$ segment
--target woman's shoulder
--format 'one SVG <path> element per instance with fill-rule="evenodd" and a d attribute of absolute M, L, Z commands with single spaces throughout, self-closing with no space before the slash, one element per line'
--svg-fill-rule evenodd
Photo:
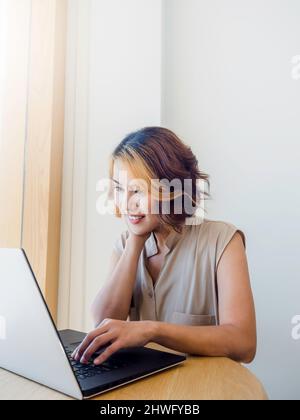
<path fill-rule="evenodd" d="M 246 240 L 244 232 L 238 227 L 232 223 L 220 220 L 210 220 L 206 219 L 197 225 L 193 225 L 188 228 L 192 237 L 192 239 L 196 241 L 199 253 L 207 258 L 207 261 L 214 261 L 216 267 L 227 246 L 237 231 L 241 236 L 245 248 L 246 250 Z"/>
<path fill-rule="evenodd" d="M 246 245 L 246 240 L 244 232 L 237 226 L 233 223 L 221 220 L 216 220 L 204 219 L 197 222 L 199 223 L 191 224 L 188 228 L 192 235 L 197 235 L 198 240 L 208 242 L 206 241 L 213 242 L 222 243 L 228 241 L 233 237 L 236 232 L 240 233 L 245 247 Z"/>

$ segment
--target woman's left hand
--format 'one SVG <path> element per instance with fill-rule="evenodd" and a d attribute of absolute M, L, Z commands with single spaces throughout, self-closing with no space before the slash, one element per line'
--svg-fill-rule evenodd
<path fill-rule="evenodd" d="M 81 363 L 86 364 L 89 362 L 94 353 L 98 351 L 101 347 L 108 346 L 94 361 L 94 365 L 98 365 L 104 362 L 115 352 L 122 348 L 135 347 L 144 346 L 152 340 L 154 323 L 151 321 L 125 321 L 109 319 L 104 319 L 97 329 L 88 334 L 79 347 L 72 353 L 72 358 Z"/>

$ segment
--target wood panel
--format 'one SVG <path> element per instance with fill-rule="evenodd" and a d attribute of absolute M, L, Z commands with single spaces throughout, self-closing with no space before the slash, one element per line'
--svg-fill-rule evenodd
<path fill-rule="evenodd" d="M 0 170 L 0 247 L 20 247 L 21 243 L 22 208 L 23 198 L 23 175 L 24 149 L 26 134 L 27 85 L 28 77 L 28 65 L 30 36 L 30 20 L 31 0 L 10 0 L 2 3 L 1 16 L 1 67 L 1 95 Z"/>
<path fill-rule="evenodd" d="M 31 39 L 31 46 L 29 63 L 28 114 L 28 127 L 25 158 L 24 210 L 23 221 L 22 244 L 28 256 L 52 314 L 55 320 L 57 315 L 58 281 L 60 242 L 61 196 L 64 127 L 64 105 L 65 61 L 67 5 L 67 0 L 32 0 Z"/>

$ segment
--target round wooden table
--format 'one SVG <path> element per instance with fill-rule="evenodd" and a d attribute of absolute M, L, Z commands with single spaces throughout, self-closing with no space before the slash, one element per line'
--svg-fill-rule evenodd
<path fill-rule="evenodd" d="M 256 377 L 247 369 L 241 365 L 229 359 L 223 358 L 204 358 L 193 356 L 188 356 L 187 360 L 181 365 L 145 378 L 122 387 L 100 395 L 96 400 L 129 400 L 133 399 L 138 400 L 268 400 L 267 395 L 262 385 Z M 173 351 L 151 342 L 147 347 L 172 352 Z"/>
<path fill-rule="evenodd" d="M 205 358 L 189 356 L 183 364 L 123 386 L 100 395 L 95 400 L 220 400 L 267 400 L 267 394 L 259 381 L 250 371 L 239 364 L 225 358 Z M 11 400 L 67 400 L 71 398 L 13 374 L 0 369 L 0 400 L 6 399 Z M 173 352 L 152 342 L 149 347 L 165 351 Z"/>

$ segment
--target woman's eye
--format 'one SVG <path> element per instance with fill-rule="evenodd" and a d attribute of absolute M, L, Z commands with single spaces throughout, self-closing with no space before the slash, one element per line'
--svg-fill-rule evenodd
<path fill-rule="evenodd" d="M 117 192 L 123 191 L 123 189 L 121 187 L 117 186 L 115 187 L 115 191 L 119 191 Z"/>
<path fill-rule="evenodd" d="M 128 191 L 131 195 L 132 194 L 136 193 L 137 189 L 133 188 L 129 188 Z"/>

